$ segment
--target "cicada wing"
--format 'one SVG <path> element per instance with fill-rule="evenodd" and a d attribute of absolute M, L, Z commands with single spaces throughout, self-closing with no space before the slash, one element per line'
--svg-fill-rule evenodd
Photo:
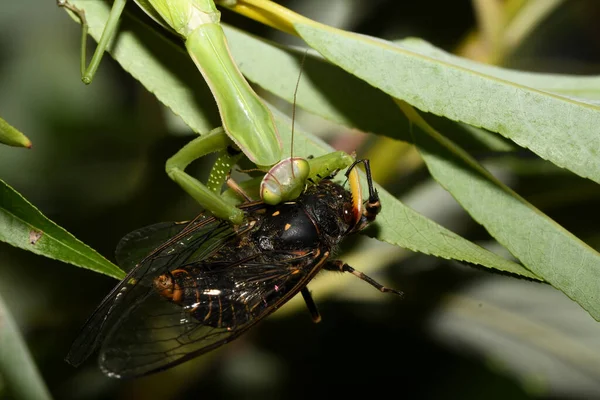
<path fill-rule="evenodd" d="M 84 325 L 71 347 L 66 359 L 71 364 L 77 366 L 87 359 L 106 335 L 111 326 L 116 325 L 121 318 L 130 310 L 136 308 L 138 303 L 149 295 L 155 277 L 166 271 L 203 258 L 208 254 L 223 245 L 230 238 L 236 235 L 228 223 L 211 218 L 207 218 L 200 221 L 191 223 L 183 229 L 170 240 L 161 245 L 132 269 L 128 274 L 104 299 Z"/>
<path fill-rule="evenodd" d="M 148 255 L 154 249 L 167 241 L 185 228 L 185 224 L 173 222 L 163 222 L 141 228 L 129 233 L 120 240 L 115 251 L 115 256 L 118 264 L 124 271 L 129 271 Z"/>
<path fill-rule="evenodd" d="M 290 299 L 301 290 L 320 268 L 326 257 L 310 254 L 302 255 L 279 252 L 265 252 L 251 259 L 226 264 L 197 262 L 189 271 L 203 272 L 186 289 L 192 289 L 198 296 L 195 304 L 184 306 L 167 301 L 154 290 L 147 290 L 143 296 L 137 296 L 135 303 L 129 303 L 129 307 L 112 327 L 103 344 L 100 355 L 100 365 L 107 375 L 122 377 L 133 377 L 160 371 L 188 360 L 233 340 Z"/>
<path fill-rule="evenodd" d="M 140 298 L 139 302 L 126 311 L 110 331 L 103 344 L 100 353 L 100 366 L 107 375 L 114 377 L 133 377 L 155 372 L 186 360 L 194 356 L 198 348 L 196 344 L 201 343 L 206 348 L 237 332 L 231 331 L 224 327 L 213 327 L 206 325 L 200 325 L 193 315 L 181 307 L 162 298 L 154 291 L 148 291 L 145 297 Z"/>
<path fill-rule="evenodd" d="M 201 214 L 192 221 L 178 222 L 167 222 L 159 223 L 144 227 L 131 232 L 124 236 L 119 242 L 115 251 L 116 260 L 119 266 L 126 271 L 129 271 L 161 245 L 168 242 L 177 235 L 181 234 L 194 229 L 213 220 L 213 218 L 205 214 Z M 180 246 L 185 246 L 185 243 L 181 243 Z"/>

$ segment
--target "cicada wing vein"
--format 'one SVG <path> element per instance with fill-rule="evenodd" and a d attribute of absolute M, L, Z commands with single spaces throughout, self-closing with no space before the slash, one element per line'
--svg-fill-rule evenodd
<path fill-rule="evenodd" d="M 138 301 L 130 305 L 111 328 L 103 343 L 100 355 L 100 363 L 104 372 L 112 376 L 131 377 L 157 372 L 181 363 L 229 342 L 239 336 L 290 299 L 303 288 L 319 269 L 328 254 L 313 254 L 301 256 L 272 251 L 261 254 L 254 259 L 223 265 L 207 264 L 200 261 L 189 270 L 203 271 L 193 282 L 193 286 L 185 288 L 199 292 L 197 303 L 184 306 L 167 301 L 154 290 L 147 288 L 143 294 L 136 296 Z"/>
<path fill-rule="evenodd" d="M 212 218 L 196 219 L 186 226 L 176 235 L 156 248 L 134 267 L 120 283 L 113 288 L 85 323 L 71 347 L 66 359 L 71 365 L 78 366 L 90 356 L 106 335 L 107 327 L 113 326 L 121 316 L 140 296 L 140 288 L 148 289 L 152 287 L 152 281 L 156 274 L 182 263 L 191 262 L 193 257 L 201 258 L 205 251 L 212 251 L 235 233 L 227 223 Z M 155 232 L 162 237 L 164 231 L 160 229 Z M 152 241 L 152 238 L 144 240 Z M 167 225 L 162 226 L 168 229 Z"/>

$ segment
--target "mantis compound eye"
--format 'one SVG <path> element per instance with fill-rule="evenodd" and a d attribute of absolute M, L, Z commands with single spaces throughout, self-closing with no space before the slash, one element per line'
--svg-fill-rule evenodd
<path fill-rule="evenodd" d="M 297 198 L 304 190 L 310 171 L 309 163 L 304 159 L 295 157 L 286 159 L 279 162 L 269 170 L 261 182 L 260 191 L 261 199 L 267 204 L 273 205 Z"/>

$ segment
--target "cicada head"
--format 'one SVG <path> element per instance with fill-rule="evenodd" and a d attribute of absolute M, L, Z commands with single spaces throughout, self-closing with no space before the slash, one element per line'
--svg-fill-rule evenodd
<path fill-rule="evenodd" d="M 307 189 L 302 198 L 302 202 L 314 221 L 318 227 L 320 234 L 328 238 L 332 242 L 338 242 L 347 232 L 351 231 L 356 222 L 356 217 L 351 194 L 338 184 L 328 180 L 324 180 L 317 185 L 312 186 Z"/>
<path fill-rule="evenodd" d="M 367 161 L 361 160 L 351 166 L 347 174 L 350 187 L 350 191 L 332 181 L 326 180 L 308 188 L 303 196 L 303 203 L 314 219 L 320 231 L 334 241 L 338 241 L 344 236 L 361 230 L 374 220 L 381 209 L 379 198 L 370 178 L 370 169 Z M 367 170 L 367 178 L 369 185 L 369 196 L 367 201 L 363 201 L 361 186 L 357 169 L 353 167 L 359 162 L 364 162 Z"/>

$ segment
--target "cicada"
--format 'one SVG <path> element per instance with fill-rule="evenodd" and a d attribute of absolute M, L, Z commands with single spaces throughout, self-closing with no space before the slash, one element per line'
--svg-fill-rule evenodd
<path fill-rule="evenodd" d="M 135 265 L 128 274 L 105 298 L 86 323 L 67 356 L 67 360 L 76 367 L 100 346 L 99 362 L 102 370 L 111 377 L 137 377 L 170 368 L 234 340 L 301 292 L 315 321 L 321 318 L 306 286 L 320 270 L 348 271 L 383 292 L 401 293 L 385 287 L 343 262 L 330 259 L 342 238 L 361 230 L 374 220 L 381 208 L 378 194 L 372 184 L 368 160 L 353 163 L 347 173 L 351 191 L 328 179 L 310 185 L 296 200 L 276 205 L 267 205 L 261 202 L 247 202 L 241 205 L 245 218 L 242 224 L 236 226 L 203 213 L 186 225 L 174 223 L 159 224 L 135 231 L 123 238 L 117 249 L 118 259 L 124 268 Z M 364 162 L 370 196 L 364 203 L 355 165 Z M 141 255 L 163 241 L 147 255 Z"/>

